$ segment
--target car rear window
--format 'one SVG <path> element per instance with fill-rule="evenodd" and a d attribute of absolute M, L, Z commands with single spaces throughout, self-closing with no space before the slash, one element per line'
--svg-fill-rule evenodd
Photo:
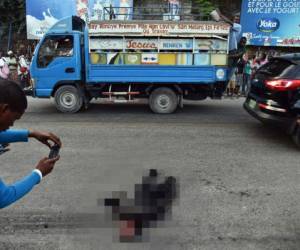
<path fill-rule="evenodd" d="M 296 64 L 290 61 L 281 59 L 272 59 L 272 60 L 264 65 L 260 68 L 258 69 L 257 74 L 261 74 L 266 75 L 269 77 L 286 77 L 294 75 L 295 72 L 294 71 Z"/>

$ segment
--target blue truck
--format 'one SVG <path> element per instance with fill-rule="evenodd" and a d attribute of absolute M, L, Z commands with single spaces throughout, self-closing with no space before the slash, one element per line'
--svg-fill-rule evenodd
<path fill-rule="evenodd" d="M 227 23 L 208 21 L 192 21 L 188 22 L 164 21 L 123 21 L 111 20 L 86 23 L 78 17 L 74 16 L 59 20 L 44 36 L 39 42 L 35 50 L 30 69 L 32 88 L 26 93 L 37 98 L 54 98 L 55 104 L 59 112 L 74 113 L 82 109 L 87 109 L 91 100 L 95 98 L 101 98 L 109 102 L 116 103 L 136 102 L 142 99 L 148 99 L 151 110 L 155 113 L 164 114 L 173 113 L 179 106 L 183 107 L 183 100 L 202 100 L 208 97 L 215 98 L 220 98 L 227 86 L 229 69 L 227 63 L 230 27 Z"/>

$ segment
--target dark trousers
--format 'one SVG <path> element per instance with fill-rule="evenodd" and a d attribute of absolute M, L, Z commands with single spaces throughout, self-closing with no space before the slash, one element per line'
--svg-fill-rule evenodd
<path fill-rule="evenodd" d="M 243 74 L 243 80 L 241 86 L 241 93 L 244 95 L 248 94 L 248 93 L 250 90 L 250 75 L 248 74 Z"/>

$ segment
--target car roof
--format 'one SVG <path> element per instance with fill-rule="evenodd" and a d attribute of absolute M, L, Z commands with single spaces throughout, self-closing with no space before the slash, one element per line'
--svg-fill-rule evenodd
<path fill-rule="evenodd" d="M 289 53 L 291 54 L 287 54 L 275 57 L 272 59 L 281 59 L 290 61 L 296 64 L 300 64 L 300 53 Z"/>

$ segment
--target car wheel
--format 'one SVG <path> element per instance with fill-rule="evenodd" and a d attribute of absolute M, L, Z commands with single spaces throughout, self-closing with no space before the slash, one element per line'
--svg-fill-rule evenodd
<path fill-rule="evenodd" d="M 178 105 L 178 97 L 176 93 L 171 89 L 166 87 L 161 87 L 156 89 L 150 94 L 149 103 L 151 109 L 154 113 L 163 114 L 168 114 L 172 113 L 177 109 Z"/>
<path fill-rule="evenodd" d="M 82 108 L 83 104 L 83 99 L 78 90 L 76 87 L 69 85 L 67 86 L 61 86 L 55 93 L 55 97 L 54 95 L 56 108 L 60 111 L 66 113 L 75 113 L 77 112 Z"/>

